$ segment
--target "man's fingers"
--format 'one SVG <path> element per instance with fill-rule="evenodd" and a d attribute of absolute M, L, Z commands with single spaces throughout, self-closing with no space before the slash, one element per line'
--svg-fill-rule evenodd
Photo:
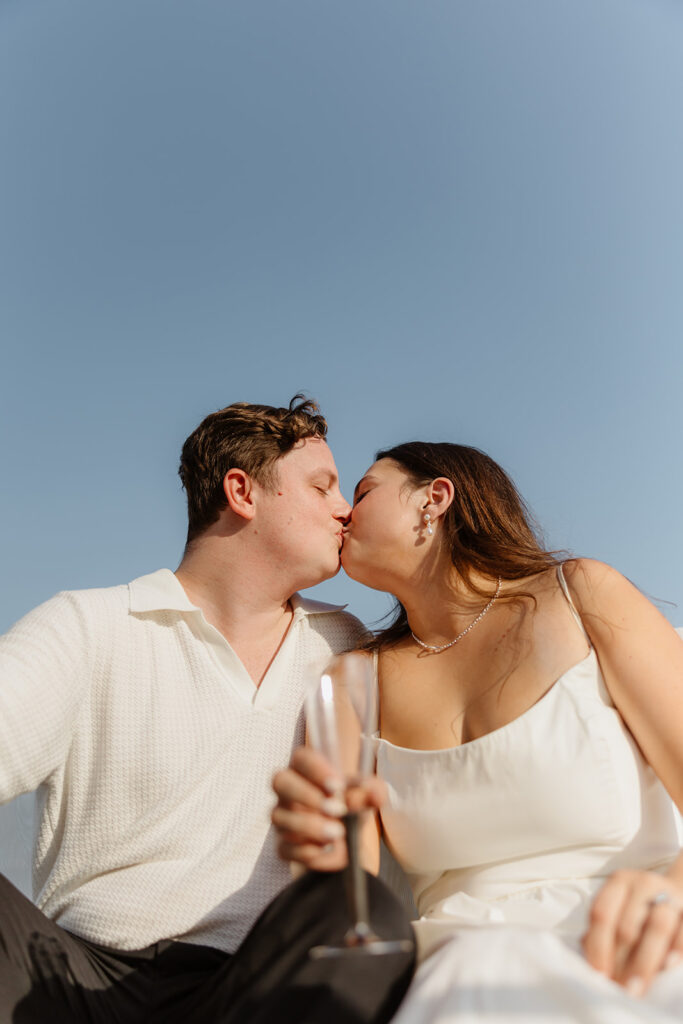
<path fill-rule="evenodd" d="M 615 967 L 617 925 L 623 907 L 628 897 L 629 883 L 625 875 L 617 871 L 608 881 L 595 898 L 591 907 L 588 930 L 582 939 L 584 952 L 587 960 L 594 968 L 612 977 Z"/>

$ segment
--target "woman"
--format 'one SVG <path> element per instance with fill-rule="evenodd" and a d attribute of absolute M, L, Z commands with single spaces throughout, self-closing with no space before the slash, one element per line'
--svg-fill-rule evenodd
<path fill-rule="evenodd" d="M 380 711 L 376 769 L 389 794 L 379 813 L 386 842 L 408 875 L 420 916 L 415 926 L 422 962 L 395 1024 L 480 1020 L 510 1021 L 673 1021 L 683 1010 L 683 863 L 671 797 L 683 809 L 683 642 L 653 606 L 629 582 L 605 564 L 585 559 L 564 560 L 538 543 L 517 490 L 499 466 L 483 453 L 460 445 L 411 443 L 384 451 L 357 486 L 341 559 L 349 576 L 398 597 L 396 621 L 368 644 L 377 668 Z M 311 751 L 295 754 L 292 768 L 275 779 L 280 802 L 274 814 L 283 855 L 320 870 L 343 864 L 343 845 L 330 842 L 326 819 L 336 808 L 321 792 L 332 787 L 325 764 Z M 380 832 L 371 824 L 365 835 L 366 864 L 377 871 Z M 368 788 L 367 802 L 379 801 Z"/>

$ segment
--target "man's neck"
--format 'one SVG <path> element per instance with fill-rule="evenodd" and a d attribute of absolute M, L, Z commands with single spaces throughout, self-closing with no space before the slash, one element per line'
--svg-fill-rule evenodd
<path fill-rule="evenodd" d="M 241 659 L 257 685 L 280 646 L 292 619 L 291 594 L 287 593 L 285 584 L 261 569 L 247 553 L 226 544 L 222 538 L 209 536 L 198 540 L 187 550 L 175 574 L 191 601 L 202 610 L 206 620 L 224 636 Z"/>

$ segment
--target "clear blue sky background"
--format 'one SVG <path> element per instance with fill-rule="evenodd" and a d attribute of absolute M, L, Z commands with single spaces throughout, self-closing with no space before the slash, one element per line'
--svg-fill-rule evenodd
<path fill-rule="evenodd" d="M 683 391 L 683 4 L 664 0 L 327 0 L 115 0 L 0 0 L 0 209 L 1 629 L 59 589 L 114 584 L 180 560 L 185 532 L 184 500 L 176 473 L 181 442 L 206 413 L 237 399 L 283 404 L 300 388 L 320 399 L 347 494 L 378 447 L 414 437 L 467 442 L 485 449 L 511 472 L 545 528 L 549 543 L 608 560 L 659 599 L 673 623 L 683 624 L 682 483 Z M 340 576 L 318 591 L 324 599 L 347 602 L 367 621 L 382 615 L 389 602 Z"/>

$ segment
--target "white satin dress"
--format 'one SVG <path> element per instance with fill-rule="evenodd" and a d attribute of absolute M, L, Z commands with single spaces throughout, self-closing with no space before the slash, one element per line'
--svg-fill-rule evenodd
<path fill-rule="evenodd" d="M 668 1024 L 683 1020 L 683 965 L 660 973 L 646 996 L 637 999 L 590 967 L 579 949 L 591 902 L 609 875 L 619 868 L 664 870 L 680 852 L 677 819 L 670 797 L 641 754 L 607 692 L 593 648 L 585 658 L 562 675 L 537 703 L 515 720 L 483 737 L 453 748 L 425 751 L 398 747 L 376 736 L 377 773 L 386 781 L 390 796 L 381 814 L 386 843 L 407 874 L 420 917 L 415 924 L 420 962 L 415 979 L 392 1024 L 558 1024 L 570 1021 L 585 1024 Z M 571 605 L 561 570 L 559 580 Z"/>

